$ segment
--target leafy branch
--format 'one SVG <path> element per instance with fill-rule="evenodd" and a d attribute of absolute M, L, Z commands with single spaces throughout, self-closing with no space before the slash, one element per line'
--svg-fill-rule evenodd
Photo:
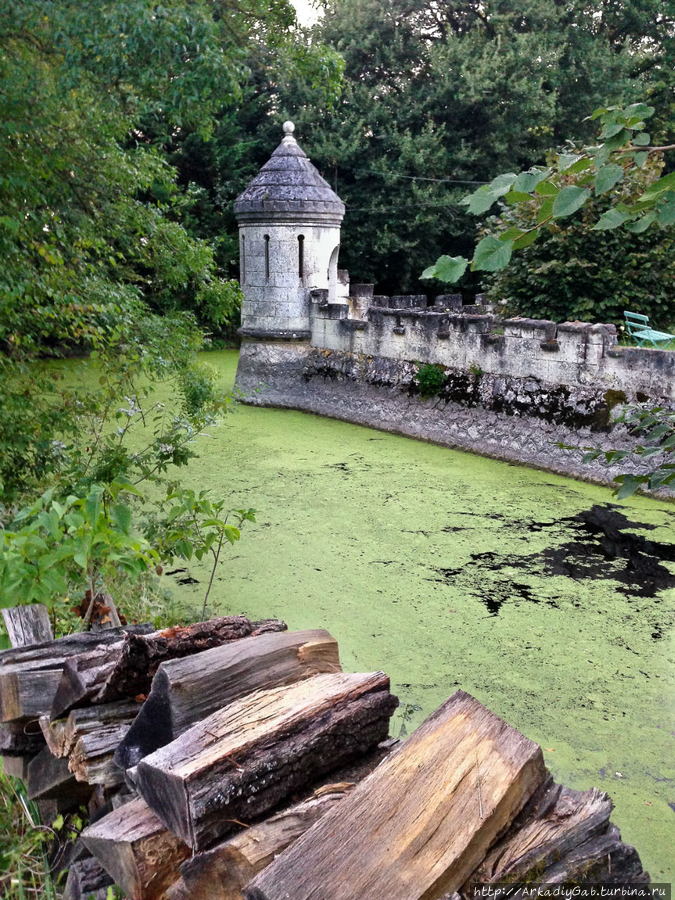
<path fill-rule="evenodd" d="M 471 262 L 464 257 L 442 256 L 422 273 L 422 278 L 432 278 L 451 283 L 457 282 L 469 267 L 474 271 L 497 272 L 508 265 L 514 252 L 533 244 L 546 226 L 571 216 L 584 207 L 592 197 L 618 195 L 618 188 L 632 169 L 644 167 L 649 159 L 675 147 L 671 145 L 652 145 L 646 122 L 654 113 L 654 108 L 644 103 L 635 103 L 625 108 L 614 106 L 596 109 L 589 119 L 599 120 L 601 127 L 596 144 L 578 149 L 571 145 L 551 165 L 535 167 L 523 172 L 501 174 L 461 201 L 475 215 L 483 215 L 498 201 L 513 206 L 529 205 L 536 217 L 535 225 L 525 230 L 513 225 L 500 232 L 486 235 L 477 245 Z M 622 226 L 632 233 L 642 233 L 653 224 L 664 227 L 675 224 L 675 172 L 657 179 L 631 202 L 618 201 L 592 226 L 595 231 L 611 230 Z"/>

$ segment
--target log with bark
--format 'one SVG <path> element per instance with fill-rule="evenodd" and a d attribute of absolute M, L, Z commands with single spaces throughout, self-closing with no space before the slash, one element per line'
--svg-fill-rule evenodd
<path fill-rule="evenodd" d="M 127 633 L 150 632 L 152 627 L 143 625 L 112 629 L 97 633 L 80 633 L 40 644 L 0 651 L 0 722 L 37 718 L 49 712 L 66 662 L 74 657 L 97 648 L 120 642 Z"/>
<path fill-rule="evenodd" d="M 113 880 L 94 857 L 89 856 L 78 860 L 70 866 L 63 894 L 61 900 L 106 900 L 108 893 L 108 888 L 114 884 Z"/>
<path fill-rule="evenodd" d="M 47 607 L 42 604 L 24 605 L 1 610 L 11 645 L 14 648 L 53 641 L 53 635 Z"/>
<path fill-rule="evenodd" d="M 392 896 L 400 900 L 421 900 L 456 891 L 476 868 L 497 836 L 507 828 L 547 775 L 541 749 L 463 691 L 458 691 L 420 726 L 409 739 L 344 800 L 243 889 L 246 900 L 280 900 L 291 896 L 295 900 L 374 900 Z"/>
<path fill-rule="evenodd" d="M 183 627 L 178 626 L 143 635 L 128 635 L 114 643 L 77 656 L 65 664 L 51 708 L 51 718 L 62 717 L 74 708 L 96 703 L 147 696 L 159 665 L 166 660 L 185 657 L 252 634 L 253 624 L 244 615 L 218 618 Z"/>
<path fill-rule="evenodd" d="M 90 825 L 82 834 L 82 841 L 131 900 L 158 900 L 164 892 L 179 876 L 179 866 L 190 854 L 189 848 L 165 828 L 143 800 L 134 799 Z"/>
<path fill-rule="evenodd" d="M 142 759 L 136 770 L 136 788 L 166 826 L 194 849 L 202 849 L 261 815 L 316 778 L 361 755 L 387 737 L 389 720 L 398 702 L 389 691 L 389 678 L 381 672 L 372 674 L 321 674 L 287 687 L 254 692 L 199 722 L 170 744 Z"/>
<path fill-rule="evenodd" d="M 115 754 L 115 761 L 123 770 L 135 766 L 144 757 L 172 741 L 197 722 L 250 692 L 292 683 L 317 673 L 341 671 L 337 642 L 324 630 L 261 634 L 209 650 L 192 657 L 162 663 L 154 678 L 151 691 L 139 715 Z"/>

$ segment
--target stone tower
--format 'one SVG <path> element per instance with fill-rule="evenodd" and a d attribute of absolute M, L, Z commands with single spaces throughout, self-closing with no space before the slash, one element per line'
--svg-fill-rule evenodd
<path fill-rule="evenodd" d="M 338 288 L 338 272 L 337 268 L 341 223 L 346 209 L 343 203 L 311 163 L 293 136 L 293 122 L 285 122 L 283 140 L 270 159 L 235 202 L 234 209 L 240 232 L 240 280 L 245 299 L 243 303 L 241 337 L 262 340 L 310 340 L 309 291 L 316 288 L 329 289 L 329 300 L 336 300 Z"/>

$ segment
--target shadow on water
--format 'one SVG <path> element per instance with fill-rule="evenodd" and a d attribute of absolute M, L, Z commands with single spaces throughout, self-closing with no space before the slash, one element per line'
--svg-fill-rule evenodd
<path fill-rule="evenodd" d="M 542 603 L 557 608 L 556 600 L 538 597 L 532 586 L 515 581 L 504 573 L 504 569 L 519 570 L 532 574 L 564 576 L 573 580 L 600 579 L 611 580 L 621 585 L 617 590 L 629 598 L 656 598 L 660 592 L 675 587 L 675 575 L 662 563 L 675 561 L 675 545 L 651 540 L 631 530 L 653 530 L 656 526 L 631 521 L 613 504 L 597 505 L 574 516 L 551 522 L 530 522 L 526 524 L 527 531 L 535 533 L 554 531 L 564 539 L 562 543 L 531 555 L 513 555 L 494 552 L 471 553 L 471 562 L 460 568 L 433 568 L 441 581 L 450 582 L 461 576 L 473 575 L 481 599 L 491 615 L 497 615 L 504 603 L 511 599 L 520 599 L 535 603 Z M 658 640 L 663 634 L 657 624 L 651 637 Z M 488 580 L 480 577 L 488 572 L 492 574 Z M 491 514 L 491 518 L 505 518 L 497 514 Z M 513 523 L 513 527 L 521 528 L 520 523 Z"/>

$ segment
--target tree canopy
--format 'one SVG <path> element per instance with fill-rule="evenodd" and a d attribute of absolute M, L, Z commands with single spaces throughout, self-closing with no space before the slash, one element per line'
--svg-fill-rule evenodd
<path fill-rule="evenodd" d="M 344 87 L 339 102 L 331 109 L 322 109 L 314 89 L 291 81 L 279 88 L 279 107 L 296 122 L 299 141 L 347 204 L 340 258 L 356 280 L 374 281 L 382 293 L 420 289 L 417 260 L 422 247 L 430 260 L 444 252 L 466 253 L 474 239 L 475 222 L 458 203 L 473 183 L 489 182 L 496 174 L 544 161 L 546 150 L 569 138 L 584 141 L 593 133 L 584 116 L 601 103 L 638 100 L 650 92 L 663 95 L 663 122 L 670 121 L 668 104 L 672 102 L 673 4 L 654 0 L 606 2 L 602 0 L 497 0 L 439 3 L 434 0 L 327 0 L 324 17 L 313 30 L 314 37 L 339 51 L 345 59 Z M 259 133 L 266 139 L 266 124 Z"/>

